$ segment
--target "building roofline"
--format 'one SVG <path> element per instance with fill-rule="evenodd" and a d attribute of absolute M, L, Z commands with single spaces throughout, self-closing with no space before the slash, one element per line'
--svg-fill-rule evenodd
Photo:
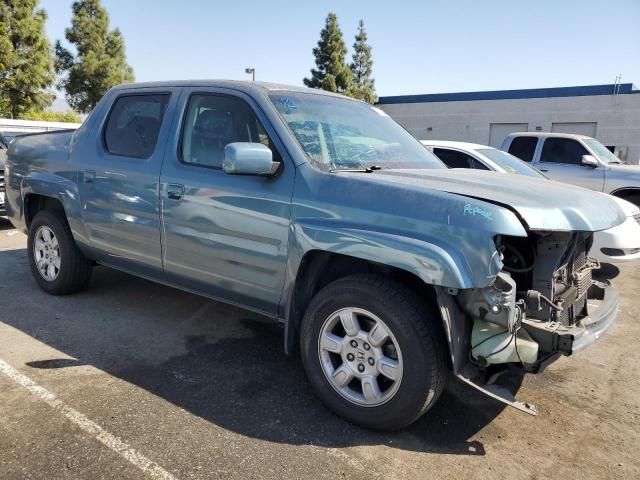
<path fill-rule="evenodd" d="M 382 105 L 391 104 L 422 103 L 463 101 L 494 100 L 502 100 L 567 97 L 586 96 L 613 95 L 616 90 L 618 94 L 631 94 L 640 93 L 636 86 L 630 82 L 616 85 L 612 84 L 580 86 L 560 87 L 528 89 L 447 93 L 426 94 L 418 95 L 383 96 L 379 98 L 378 104 Z"/>

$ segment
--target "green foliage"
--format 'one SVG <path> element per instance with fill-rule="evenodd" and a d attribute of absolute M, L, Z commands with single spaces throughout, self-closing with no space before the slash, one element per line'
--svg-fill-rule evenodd
<path fill-rule="evenodd" d="M 347 53 L 347 48 L 341 31 L 337 21 L 337 16 L 333 13 L 329 13 L 326 19 L 325 27 L 321 32 L 317 47 L 313 49 L 313 53 L 317 69 L 311 69 L 311 78 L 304 78 L 303 81 L 306 86 L 313 88 L 317 88 L 327 90 L 332 92 L 347 93 L 349 90 L 351 82 L 351 72 L 348 65 L 345 62 L 345 57 Z"/>
<path fill-rule="evenodd" d="M 375 103 L 378 98 L 375 91 L 375 81 L 371 78 L 373 63 L 371 53 L 371 47 L 367 42 L 367 34 L 365 29 L 363 20 L 359 20 L 358 31 L 355 37 L 355 42 L 353 45 L 354 52 L 352 58 L 353 60 L 350 66 L 352 74 L 352 84 L 349 93 L 350 96 L 367 102 L 371 104 Z"/>
<path fill-rule="evenodd" d="M 80 0 L 72 4 L 72 27 L 65 30 L 65 38 L 75 47 L 76 55 L 62 46 L 59 40 L 55 44 L 55 71 L 62 76 L 59 86 L 65 92 L 67 101 L 75 110 L 85 113 L 90 112 L 105 93 L 113 86 L 134 81 L 133 69 L 126 63 L 124 39 L 118 29 L 109 30 L 109 16 L 98 0 Z"/>
<path fill-rule="evenodd" d="M 22 115 L 20 118 L 26 120 L 60 122 L 81 123 L 82 119 L 78 113 L 72 110 L 68 110 L 64 112 L 56 112 L 47 110 L 43 111 L 31 110 Z"/>
<path fill-rule="evenodd" d="M 55 96 L 46 90 L 53 85 L 55 79 L 50 44 L 46 36 L 44 28 L 47 16 L 43 9 L 37 9 L 38 0 L 0 0 L 0 116 L 16 118 L 31 109 L 43 109 L 50 106 Z"/>

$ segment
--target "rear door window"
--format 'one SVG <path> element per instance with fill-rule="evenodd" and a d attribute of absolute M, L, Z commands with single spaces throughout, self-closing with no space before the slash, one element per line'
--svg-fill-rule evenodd
<path fill-rule="evenodd" d="M 455 150 L 435 147 L 432 152 L 449 168 L 481 169 L 488 170 L 488 168 L 468 154 Z"/>
<path fill-rule="evenodd" d="M 544 142 L 539 162 L 581 165 L 582 156 L 590 153 L 576 140 L 564 138 L 547 138 Z"/>
<path fill-rule="evenodd" d="M 526 162 L 530 162 L 533 160 L 535 151 L 537 145 L 538 139 L 537 137 L 515 137 L 512 141 L 509 147 L 508 152 Z"/>
<path fill-rule="evenodd" d="M 470 161 L 473 169 L 482 170 L 491 170 L 487 166 L 478 160 L 476 158 L 470 157 Z"/>
<path fill-rule="evenodd" d="M 116 100 L 108 117 L 104 132 L 104 144 L 106 151 L 114 155 L 145 159 L 151 156 L 155 148 L 170 94 L 147 94 L 143 95 L 123 95 Z"/>

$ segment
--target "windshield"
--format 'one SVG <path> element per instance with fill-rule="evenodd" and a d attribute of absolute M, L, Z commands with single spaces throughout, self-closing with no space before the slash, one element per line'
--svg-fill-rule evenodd
<path fill-rule="evenodd" d="M 314 165 L 325 171 L 352 169 L 362 169 L 374 166 L 382 168 L 446 168 L 438 158 L 423 147 L 419 142 L 381 110 L 363 103 L 342 98 L 323 95 L 290 92 L 271 94 L 270 99 L 305 152 Z"/>
<path fill-rule="evenodd" d="M 584 139 L 585 144 L 593 151 L 600 160 L 606 163 L 613 164 L 617 164 L 621 163 L 620 159 L 598 141 L 592 138 Z"/>
<path fill-rule="evenodd" d="M 518 158 L 506 152 L 492 148 L 487 148 L 485 149 L 481 149 L 475 150 L 480 154 L 488 158 L 500 167 L 510 173 L 541 178 L 539 177 L 549 178 L 538 170 L 532 167 Z"/>
<path fill-rule="evenodd" d="M 8 146 L 8 142 L 0 132 L 0 149 L 6 149 Z"/>

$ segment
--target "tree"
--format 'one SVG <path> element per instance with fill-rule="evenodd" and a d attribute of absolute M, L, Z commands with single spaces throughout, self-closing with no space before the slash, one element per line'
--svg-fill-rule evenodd
<path fill-rule="evenodd" d="M 39 0 L 0 0 L 0 116 L 19 117 L 30 109 L 43 109 L 51 105 L 55 96 L 46 89 L 51 87 L 55 80 L 51 47 L 45 33 L 44 27 L 47 17 L 45 10 L 37 8 Z"/>
<path fill-rule="evenodd" d="M 316 47 L 313 52 L 317 69 L 311 69 L 311 78 L 304 78 L 303 82 L 307 87 L 324 89 L 332 92 L 347 93 L 351 83 L 351 71 L 345 61 L 345 57 L 347 53 L 347 48 L 341 31 L 337 21 L 337 16 L 333 13 L 329 13 L 326 20 L 324 29 L 320 33 L 320 39 Z"/>
<path fill-rule="evenodd" d="M 56 41 L 55 52 L 56 57 L 55 66 L 56 72 L 62 76 L 58 86 L 65 91 L 67 101 L 75 110 L 85 113 L 90 112 L 105 93 L 113 86 L 134 81 L 133 69 L 126 62 L 124 39 L 118 29 L 109 31 L 109 16 L 98 0 L 81 0 L 73 3 L 71 27 L 66 29 L 65 36 L 68 42 L 75 46 L 76 55 L 62 46 L 60 41 Z"/>
<path fill-rule="evenodd" d="M 372 104 L 376 102 L 378 98 L 375 91 L 375 81 L 371 78 L 373 63 L 371 55 L 371 47 L 367 42 L 367 34 L 365 29 L 363 20 L 359 21 L 358 29 L 353 46 L 354 52 L 352 57 L 353 61 L 350 65 L 352 76 L 352 85 L 349 93 L 352 97 L 360 99 Z"/>
<path fill-rule="evenodd" d="M 82 119 L 78 113 L 72 110 L 68 110 L 64 112 L 57 112 L 48 110 L 42 111 L 31 110 L 22 115 L 21 118 L 25 120 L 50 121 L 51 122 L 62 122 L 81 123 Z"/>

